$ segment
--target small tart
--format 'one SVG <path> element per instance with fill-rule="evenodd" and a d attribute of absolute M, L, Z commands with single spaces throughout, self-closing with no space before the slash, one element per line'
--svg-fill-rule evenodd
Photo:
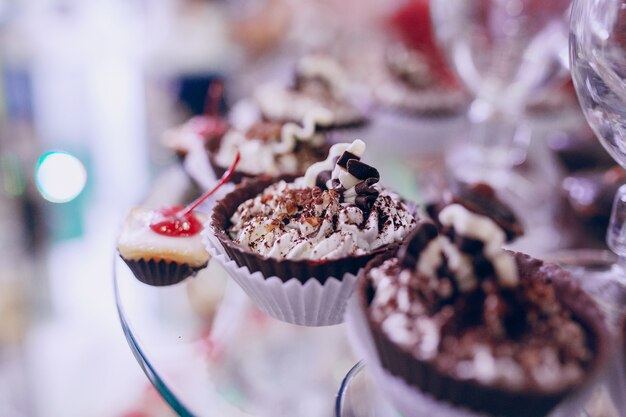
<path fill-rule="evenodd" d="M 202 236 L 199 232 L 185 233 L 180 236 L 170 236 L 155 232 L 151 226 L 154 221 L 161 219 L 156 211 L 143 208 L 132 208 L 128 214 L 118 238 L 117 248 L 120 256 L 128 266 L 138 280 L 149 285 L 158 286 L 173 285 L 196 273 L 207 266 L 209 259 L 209 255 L 202 242 Z M 208 215 L 200 213 L 192 214 L 194 224 L 200 224 L 206 222 Z"/>
<path fill-rule="evenodd" d="M 209 256 L 202 242 L 200 233 L 185 237 L 171 237 L 157 233 L 150 228 L 150 224 L 154 220 L 155 211 L 144 208 L 132 208 L 129 213 L 122 227 L 118 240 L 118 251 L 125 260 L 137 261 L 142 260 L 146 261 L 153 260 L 157 262 L 164 261 L 188 265 L 192 268 L 201 268 L 207 265 Z M 194 215 L 202 224 L 208 220 L 208 215 L 201 213 L 195 213 Z"/>

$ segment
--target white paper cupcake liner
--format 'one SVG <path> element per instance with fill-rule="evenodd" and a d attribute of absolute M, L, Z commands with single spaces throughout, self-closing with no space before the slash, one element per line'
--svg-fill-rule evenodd
<path fill-rule="evenodd" d="M 247 267 L 241 267 L 229 258 L 218 239 L 209 233 L 205 231 L 204 238 L 207 249 L 213 260 L 219 264 L 247 294 L 260 310 L 279 320 L 293 324 L 305 326 L 326 326 L 339 324 L 343 322 L 346 304 L 355 287 L 357 279 L 356 275 L 347 272 L 340 280 L 334 277 L 328 277 L 323 284 L 313 278 L 308 280 L 304 284 L 295 278 L 285 281 L 275 276 L 269 277 L 264 277 L 261 272 L 250 273 Z"/>
<path fill-rule="evenodd" d="M 438 400 L 408 384 L 401 378 L 390 373 L 381 366 L 374 340 L 370 331 L 365 314 L 360 305 L 358 298 L 354 296 L 348 301 L 345 320 L 347 327 L 348 339 L 356 355 L 364 360 L 378 388 L 403 417 L 490 417 L 490 415 L 481 413 Z M 585 404 L 589 401 L 596 385 L 587 383 L 587 386 L 575 394 L 570 396 L 562 402 L 550 413 L 548 417 L 582 417 Z"/>

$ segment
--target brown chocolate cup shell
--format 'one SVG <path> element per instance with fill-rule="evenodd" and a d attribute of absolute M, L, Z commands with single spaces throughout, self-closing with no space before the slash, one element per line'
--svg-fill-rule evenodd
<path fill-rule="evenodd" d="M 242 247 L 231 239 L 226 232 L 231 225 L 230 219 L 241 203 L 260 194 L 270 185 L 281 180 L 291 182 L 297 177 L 293 175 L 283 175 L 277 177 L 261 176 L 243 183 L 217 203 L 214 208 L 210 223 L 211 230 L 223 246 L 228 256 L 240 266 L 245 266 L 253 273 L 259 271 L 265 277 L 276 276 L 284 282 L 294 278 L 303 283 L 310 279 L 315 279 L 323 285 L 328 277 L 342 278 L 345 273 L 355 274 L 373 258 L 396 247 L 396 245 L 381 247 L 369 254 L 328 260 L 280 260 L 259 255 Z"/>
<path fill-rule="evenodd" d="M 128 266 L 138 280 L 148 285 L 155 286 L 167 286 L 176 284 L 182 281 L 186 278 L 194 275 L 200 270 L 205 268 L 207 264 L 200 267 L 192 267 L 188 264 L 181 264 L 176 262 L 163 260 L 157 261 L 153 259 L 147 260 L 142 259 L 138 260 L 132 260 L 126 259 L 120 256 Z"/>
<path fill-rule="evenodd" d="M 382 365 L 388 372 L 401 378 L 408 384 L 441 401 L 496 416 L 519 417 L 541 417 L 546 415 L 566 397 L 582 388 L 595 379 L 605 367 L 610 356 L 610 336 L 602 314 L 590 297 L 580 289 L 578 285 L 568 272 L 553 264 L 545 264 L 541 261 L 520 253 L 514 253 L 520 271 L 521 279 L 539 279 L 553 283 L 556 288 L 556 294 L 565 307 L 571 311 L 573 316 L 585 329 L 591 340 L 594 357 L 586 370 L 586 374 L 578 385 L 566 387 L 552 391 L 541 390 L 537 387 L 515 391 L 510 389 L 484 385 L 475 380 L 461 380 L 438 370 L 433 363 L 419 360 L 409 351 L 391 341 L 383 331 L 381 325 L 373 320 L 368 313 L 365 314 Z M 359 305 L 365 312 L 369 311 L 367 276 L 370 270 L 394 255 L 385 254 L 372 260 L 360 274 L 356 291 Z"/>

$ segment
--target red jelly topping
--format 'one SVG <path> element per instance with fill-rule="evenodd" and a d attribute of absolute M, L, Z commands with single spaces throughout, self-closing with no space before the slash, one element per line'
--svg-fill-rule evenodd
<path fill-rule="evenodd" d="M 155 220 L 150 224 L 150 228 L 155 232 L 162 235 L 173 237 L 187 237 L 192 236 L 198 233 L 202 230 L 202 225 L 191 212 L 183 214 L 183 206 L 173 206 L 159 209 L 155 211 Z"/>

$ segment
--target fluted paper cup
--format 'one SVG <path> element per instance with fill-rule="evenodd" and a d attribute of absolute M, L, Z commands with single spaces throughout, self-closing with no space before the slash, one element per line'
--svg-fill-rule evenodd
<path fill-rule="evenodd" d="M 325 326 L 339 324 L 343 322 L 346 303 L 353 291 L 356 283 L 356 276 L 351 273 L 345 273 L 339 278 L 331 276 L 326 277 L 323 283 L 313 278 L 303 281 L 296 278 L 285 280 L 276 276 L 265 277 L 260 271 L 250 272 L 247 266 L 240 266 L 229 257 L 218 239 L 209 233 L 205 233 L 205 243 L 213 261 L 217 262 L 246 293 L 260 310 L 279 320 L 301 326 Z"/>

